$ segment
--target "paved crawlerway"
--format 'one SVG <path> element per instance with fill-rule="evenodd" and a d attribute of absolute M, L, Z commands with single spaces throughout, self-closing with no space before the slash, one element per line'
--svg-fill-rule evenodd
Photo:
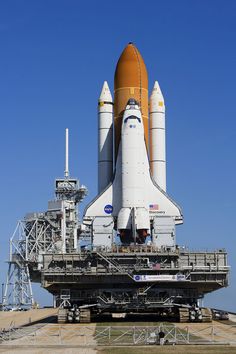
<path fill-rule="evenodd" d="M 26 311 L 12 311 L 14 312 L 6 311 L 0 311 L 0 329 L 6 329 L 6 330 L 13 326 L 18 327 L 26 325 L 32 323 L 40 321 L 43 319 L 49 319 L 50 323 L 50 317 L 58 315 L 57 314 L 58 309 L 50 308 L 44 308 L 42 309 L 33 309 Z"/>
<path fill-rule="evenodd" d="M 45 354 L 45 351 L 50 354 L 57 353 L 67 353 L 94 354 L 97 352 L 95 348 L 97 343 L 94 339 L 94 335 L 96 327 L 96 324 L 83 325 L 77 324 L 72 324 L 60 325 L 56 324 L 39 324 L 21 328 L 10 332 L 10 340 L 4 341 L 0 347 L 0 353 L 18 353 L 22 352 L 31 353 Z"/>
<path fill-rule="evenodd" d="M 208 341 L 214 340 L 215 343 L 220 342 L 218 343 L 227 342 L 231 342 L 236 344 L 236 322 L 235 325 L 226 324 L 219 321 L 214 321 L 211 323 L 180 323 L 176 324 L 177 327 L 183 329 L 188 328 L 188 331 L 192 334 L 193 334 L 202 339 Z"/>
<path fill-rule="evenodd" d="M 98 343 L 94 338 L 95 335 L 96 325 L 92 323 L 87 325 L 83 324 L 70 324 L 60 325 L 56 323 L 39 323 L 29 326 L 20 328 L 15 331 L 14 329 L 7 334 L 6 335 L 6 341 L 3 341 L 0 347 L 0 353 L 22 353 L 45 354 L 45 350 L 48 354 L 59 353 L 67 353 L 94 354 L 97 352 L 96 348 Z M 216 335 L 214 335 L 214 341 L 219 343 L 234 342 L 236 343 L 236 325 L 232 326 L 229 324 L 220 323 L 219 321 L 213 321 L 213 323 L 197 323 L 193 324 L 189 323 L 179 323 L 174 325 L 182 330 L 188 328 L 188 331 L 196 336 L 196 340 L 210 343 L 213 338 L 212 335 L 212 329 Z"/>

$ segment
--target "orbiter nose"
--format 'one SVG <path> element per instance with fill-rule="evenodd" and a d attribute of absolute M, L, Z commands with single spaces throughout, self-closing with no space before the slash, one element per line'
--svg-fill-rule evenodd
<path fill-rule="evenodd" d="M 134 106 L 139 104 L 138 103 L 134 98 L 130 98 L 127 103 L 127 105 L 132 106 L 130 105 Z"/>

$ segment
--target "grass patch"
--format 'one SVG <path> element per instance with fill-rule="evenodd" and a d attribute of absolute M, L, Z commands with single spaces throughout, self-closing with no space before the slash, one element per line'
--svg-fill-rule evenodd
<path fill-rule="evenodd" d="M 202 339 L 187 332 L 184 328 L 179 328 L 175 326 L 175 324 L 168 323 L 138 322 L 133 323 L 127 322 L 118 322 L 114 323 L 108 322 L 104 322 L 97 325 L 95 335 L 95 339 L 98 345 L 102 346 L 109 345 L 113 346 L 118 345 L 149 345 L 153 345 L 159 342 L 159 330 L 161 329 L 165 334 L 165 340 L 170 344 L 176 343 L 181 344 L 185 344 L 189 341 L 198 341 Z"/>
<path fill-rule="evenodd" d="M 98 354 L 148 354 L 155 354 L 159 353 L 164 354 L 181 354 L 185 353 L 190 354 L 236 354 L 236 347 L 224 346 L 206 345 L 208 346 L 196 345 L 191 345 L 183 346 L 179 345 L 177 346 L 162 346 L 164 347 L 157 346 L 135 347 L 108 348 L 102 348 L 98 350 Z"/>
<path fill-rule="evenodd" d="M 135 322 L 137 321 L 132 322 L 124 321 L 125 320 L 117 321 L 117 320 L 113 322 L 109 321 L 105 322 L 97 322 L 96 325 L 98 327 L 103 326 L 101 327 L 113 326 L 111 327 L 120 326 L 118 327 L 124 326 L 131 327 L 135 326 L 150 327 L 156 327 L 160 325 L 161 324 L 170 325 L 170 323 L 168 322 L 145 322 L 141 321 Z"/>

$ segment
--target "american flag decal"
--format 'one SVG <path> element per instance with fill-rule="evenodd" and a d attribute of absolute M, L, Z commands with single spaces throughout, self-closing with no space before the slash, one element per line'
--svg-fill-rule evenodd
<path fill-rule="evenodd" d="M 150 204 L 149 207 L 150 210 L 159 210 L 159 205 L 157 204 Z"/>
<path fill-rule="evenodd" d="M 161 264 L 157 263 L 155 264 L 153 264 L 153 269 L 156 270 L 160 270 L 161 268 Z"/>

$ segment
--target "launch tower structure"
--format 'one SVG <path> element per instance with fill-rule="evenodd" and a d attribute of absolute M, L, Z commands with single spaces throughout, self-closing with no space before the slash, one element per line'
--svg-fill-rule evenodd
<path fill-rule="evenodd" d="M 64 178 L 59 178 L 55 180 L 55 199 L 48 202 L 48 210 L 44 212 L 30 213 L 26 214 L 23 220 L 18 221 L 16 228 L 10 240 L 10 247 L 7 278 L 3 299 L 3 308 L 22 308 L 35 306 L 31 282 L 41 282 L 41 271 L 43 267 L 42 261 L 44 254 L 53 254 L 59 252 L 63 254 L 77 252 L 79 247 L 78 242 L 79 231 L 80 227 L 78 216 L 78 205 L 88 193 L 87 189 L 84 185 L 80 185 L 78 179 L 69 177 L 69 132 L 66 128 L 65 149 L 65 167 Z M 84 232 L 84 237 L 86 240 L 86 228 L 83 228 Z"/>

